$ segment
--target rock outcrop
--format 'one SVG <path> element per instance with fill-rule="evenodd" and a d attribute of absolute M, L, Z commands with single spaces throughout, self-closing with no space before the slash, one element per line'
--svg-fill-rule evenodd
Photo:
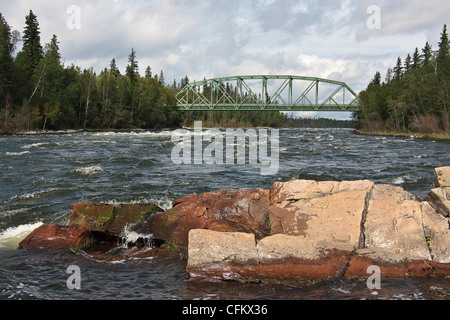
<path fill-rule="evenodd" d="M 129 232 L 136 238 L 134 243 L 127 243 L 131 248 L 129 254 L 135 256 L 174 253 L 187 257 L 186 271 L 194 278 L 261 281 L 291 283 L 332 279 L 336 277 L 367 278 L 367 268 L 374 265 L 379 267 L 384 277 L 426 276 L 431 275 L 450 276 L 450 227 L 449 223 L 450 201 L 450 168 L 436 168 L 435 173 L 435 185 L 426 198 L 421 199 L 399 187 L 366 181 L 334 181 L 322 182 L 303 180 L 274 183 L 270 190 L 259 189 L 249 190 L 224 190 L 188 196 L 174 201 L 172 209 L 164 211 L 152 204 L 112 205 L 89 203 L 74 204 L 69 226 L 42 225 L 21 242 L 20 248 L 77 248 L 94 252 L 98 257 L 115 246 Z"/>
<path fill-rule="evenodd" d="M 88 250 L 95 252 L 100 251 L 107 251 L 121 243 L 121 239 L 126 236 L 127 228 L 158 212 L 164 211 L 154 204 L 123 204 L 115 206 L 106 204 L 87 202 L 74 204 L 72 212 L 70 216 L 70 221 L 68 226 L 63 226 L 52 224 L 45 224 L 31 232 L 25 239 L 20 242 L 19 248 L 24 249 L 55 249 L 66 248 Z M 136 244 L 139 245 L 143 240 L 136 237 Z"/>
<path fill-rule="evenodd" d="M 96 231 L 108 232 L 112 234 L 120 234 L 127 225 L 134 225 L 147 217 L 159 212 L 163 212 L 163 210 L 154 204 L 123 204 L 117 205 L 101 204 L 89 202 L 82 202 L 84 203 L 74 204 L 70 220 L 69 225 L 74 227 L 83 228 Z"/>
<path fill-rule="evenodd" d="M 151 233 L 156 238 L 166 241 L 179 248 L 187 248 L 189 232 L 193 229 L 205 229 L 226 232 L 241 232 L 254 234 L 258 239 L 269 235 L 269 215 L 268 211 L 269 203 L 269 190 L 257 189 L 255 190 L 222 190 L 218 192 L 211 192 L 198 195 L 190 195 L 173 202 L 173 208 L 163 213 L 156 214 L 136 225 L 131 230 L 142 233 Z"/>
<path fill-rule="evenodd" d="M 84 248 L 90 245 L 93 240 L 90 232 L 86 229 L 78 228 L 67 226 L 60 226 L 52 224 L 43 224 L 28 235 L 25 239 L 20 242 L 19 247 L 21 249 L 46 249 L 53 248 L 51 249 L 68 248 Z"/>
<path fill-rule="evenodd" d="M 257 279 L 268 281 L 292 282 L 318 280 L 325 280 L 336 277 L 367 278 L 367 268 L 377 264 L 385 278 L 396 277 L 437 275 L 442 276 L 450 275 L 450 258 L 448 246 L 450 242 L 450 232 L 448 216 L 442 208 L 450 209 L 441 201 L 435 202 L 430 196 L 425 201 L 399 187 L 388 185 L 377 185 L 370 181 L 336 182 L 320 182 L 305 180 L 273 183 L 270 194 L 269 213 L 270 235 L 261 239 L 255 239 L 255 243 L 252 247 L 249 239 L 243 252 L 228 251 L 231 255 L 226 255 L 227 249 L 236 247 L 235 239 L 241 239 L 243 235 L 224 236 L 217 242 L 218 236 L 213 232 L 208 233 L 208 243 L 202 239 L 204 230 L 192 230 L 190 235 L 187 271 L 193 277 L 205 278 L 212 277 L 220 279 Z M 438 183 L 436 187 L 444 194 L 450 172 L 445 168 L 438 168 L 436 174 Z M 227 256 L 219 264 L 214 257 L 214 252 L 221 252 L 219 256 Z M 258 263 L 248 257 L 256 255 Z"/>

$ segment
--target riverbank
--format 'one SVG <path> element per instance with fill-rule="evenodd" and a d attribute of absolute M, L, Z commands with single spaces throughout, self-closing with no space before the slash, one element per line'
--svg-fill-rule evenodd
<path fill-rule="evenodd" d="M 438 134 L 431 133 L 425 134 L 409 133 L 403 132 L 381 131 L 371 131 L 359 130 L 355 129 L 352 133 L 371 136 L 379 136 L 400 137 L 413 139 L 436 140 L 441 140 L 445 141 L 449 140 L 450 142 L 450 135 Z"/>
<path fill-rule="evenodd" d="M 24 131 L 12 133 L 8 132 L 0 132 L 0 136 L 9 136 L 13 135 L 22 136 L 28 136 L 51 135 L 57 135 L 72 134 L 85 132 L 89 133 L 94 132 L 115 132 L 119 133 L 124 132 L 150 132 L 165 131 L 169 131 L 179 129 L 179 127 L 172 128 L 165 128 L 157 130 L 155 129 L 78 129 L 56 130 L 42 130 Z"/>

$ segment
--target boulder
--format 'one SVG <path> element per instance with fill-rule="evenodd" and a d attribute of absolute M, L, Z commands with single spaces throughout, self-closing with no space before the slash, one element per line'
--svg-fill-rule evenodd
<path fill-rule="evenodd" d="M 431 260 L 430 252 L 426 240 L 423 228 L 422 207 L 419 199 L 402 188 L 389 185 L 375 185 L 371 193 L 370 199 L 364 219 L 363 230 L 364 244 L 363 248 L 375 248 L 391 250 L 402 256 L 407 256 L 411 259 L 418 259 Z"/>
<path fill-rule="evenodd" d="M 436 188 L 431 190 L 428 194 L 425 200 L 431 204 L 435 210 L 445 217 L 449 218 L 450 214 L 450 187 L 443 187 L 441 188 Z"/>
<path fill-rule="evenodd" d="M 136 224 L 147 217 L 163 210 L 154 204 L 123 204 L 115 206 L 106 204 L 87 202 L 76 204 L 74 204 L 70 218 L 69 226 L 96 231 L 108 232 L 112 234 L 120 234 L 124 229 L 127 226 Z"/>
<path fill-rule="evenodd" d="M 237 280 L 243 278 L 249 279 L 259 277 L 258 268 L 258 256 L 255 243 L 255 238 L 254 234 L 230 232 L 219 232 L 208 230 L 196 229 L 189 232 L 189 239 L 188 258 L 186 270 L 192 278 L 202 278 L 226 280 Z"/>
<path fill-rule="evenodd" d="M 53 224 L 43 224 L 32 232 L 24 239 L 19 244 L 19 249 L 50 249 L 73 248 L 84 248 L 90 246 L 93 240 L 89 231 L 85 229 L 67 226 L 60 226 Z"/>
<path fill-rule="evenodd" d="M 423 216 L 423 228 L 427 244 L 429 248 L 431 256 L 433 261 L 440 263 L 446 263 L 450 264 L 450 250 L 449 246 L 450 242 L 450 228 L 448 219 L 436 212 L 430 204 L 426 202 L 422 202 L 421 205 Z"/>
<path fill-rule="evenodd" d="M 437 188 L 441 188 L 450 187 L 450 167 L 441 167 L 439 168 L 435 168 L 434 173 L 435 183 L 435 187 Z"/>
<path fill-rule="evenodd" d="M 187 248 L 188 242 L 189 232 L 194 229 L 204 229 L 225 232 L 241 232 L 254 234 L 256 238 L 261 238 L 269 234 L 268 214 L 269 200 L 269 190 L 257 189 L 254 190 L 224 190 L 217 192 L 206 193 L 199 195 L 191 195 L 173 202 L 173 208 L 163 213 L 157 214 L 152 216 L 133 227 L 132 230 L 142 233 L 152 233 L 155 238 L 161 239 L 174 245 L 181 248 Z"/>
<path fill-rule="evenodd" d="M 320 239 L 322 248 L 352 251 L 359 247 L 362 215 L 366 206 L 367 197 L 374 184 L 370 181 L 338 182 L 320 182 L 304 180 L 300 180 L 282 183 L 276 183 L 272 186 L 271 191 L 269 214 L 272 234 L 283 234 L 295 236 L 304 236 L 309 239 Z"/>

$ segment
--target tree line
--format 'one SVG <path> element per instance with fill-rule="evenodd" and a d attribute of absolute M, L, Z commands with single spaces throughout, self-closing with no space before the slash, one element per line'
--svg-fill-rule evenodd
<path fill-rule="evenodd" d="M 300 128 L 346 128 L 350 129 L 354 127 L 354 120 L 342 120 L 323 118 L 297 118 L 289 117 L 285 123 L 285 127 Z"/>
<path fill-rule="evenodd" d="M 286 117 L 278 112 L 180 112 L 176 110 L 176 93 L 190 81 L 187 76 L 181 79 L 180 83 L 166 84 L 163 71 L 153 76 L 151 67 L 147 66 L 144 75 L 140 75 L 136 51 L 132 48 L 128 58 L 128 64 L 124 73 L 119 70 L 115 58 L 98 74 L 91 68 L 83 70 L 73 64 L 66 66 L 62 63 L 58 38 L 54 35 L 48 44 L 41 45 L 39 23 L 36 15 L 30 10 L 25 19 L 25 26 L 22 34 L 16 30 L 12 30 L 0 12 L 0 132 L 11 133 L 34 130 L 91 129 L 152 129 L 171 128 L 192 124 L 197 120 L 202 120 L 213 126 L 281 126 Z M 18 44 L 22 42 L 22 48 L 18 50 Z"/>
<path fill-rule="evenodd" d="M 445 24 L 436 50 L 434 50 L 428 41 L 421 50 L 417 48 L 404 59 L 398 57 L 395 67 L 387 69 L 386 80 L 382 81 L 380 72 L 376 72 L 374 77 L 366 89 L 360 93 L 360 110 L 354 115 L 359 129 L 367 131 L 381 131 L 441 134 L 450 134 L 450 48 L 447 28 Z"/>

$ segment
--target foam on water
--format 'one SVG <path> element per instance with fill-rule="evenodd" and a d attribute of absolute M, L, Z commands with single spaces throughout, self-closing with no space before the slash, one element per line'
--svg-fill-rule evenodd
<path fill-rule="evenodd" d="M 8 156 L 19 156 L 31 153 L 28 151 L 24 151 L 22 152 L 6 152 L 5 155 Z"/>
<path fill-rule="evenodd" d="M 24 146 L 20 147 L 23 149 L 37 148 L 42 147 L 48 145 L 48 143 L 34 143 L 32 144 L 28 144 Z"/>
<path fill-rule="evenodd" d="M 0 233 L 0 249 L 13 249 L 17 248 L 20 242 L 26 237 L 34 230 L 39 227 L 44 223 L 38 221 L 37 223 L 20 225 L 16 227 L 11 227 L 7 229 Z"/>
<path fill-rule="evenodd" d="M 10 198 L 10 200 L 28 200 L 40 198 L 47 196 L 58 191 L 58 189 L 53 188 L 49 188 L 51 189 L 37 191 L 35 192 L 25 194 L 21 195 L 16 195 Z"/>
<path fill-rule="evenodd" d="M 97 166 L 92 166 L 80 168 L 73 170 L 72 173 L 76 173 L 84 175 L 90 175 L 100 173 L 104 173 L 104 171 L 100 166 L 96 165 Z"/>
<path fill-rule="evenodd" d="M 132 226 L 126 226 L 123 231 L 122 234 L 122 241 L 123 241 L 122 245 L 126 248 L 130 244 L 136 243 L 140 241 L 150 244 L 153 238 L 153 234 L 143 234 L 133 231 L 130 230 Z"/>

